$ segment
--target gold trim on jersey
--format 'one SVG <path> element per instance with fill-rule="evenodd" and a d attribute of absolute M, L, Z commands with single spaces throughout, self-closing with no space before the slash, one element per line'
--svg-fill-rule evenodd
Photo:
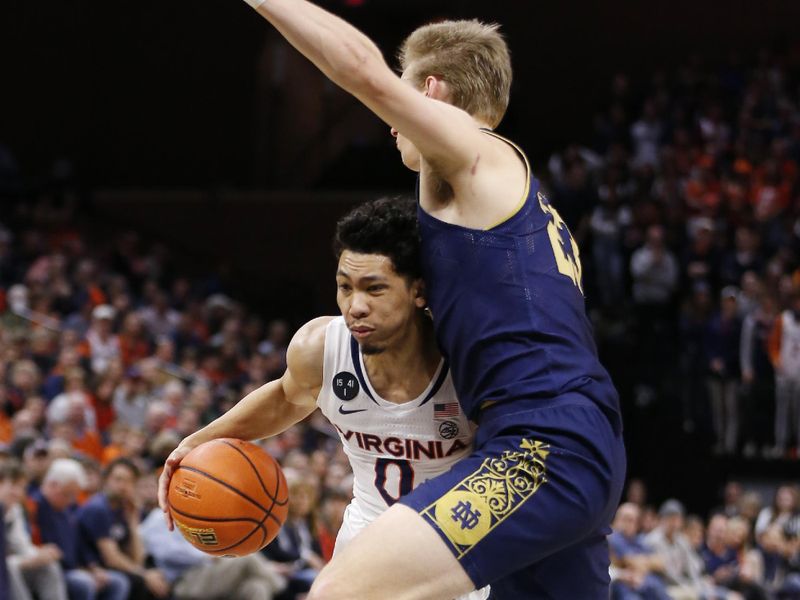
<path fill-rule="evenodd" d="M 523 207 L 530 193 L 531 175 L 531 167 L 525 152 L 516 144 L 512 141 L 490 130 L 482 129 L 483 132 L 512 146 L 517 151 L 524 161 L 526 168 L 526 177 L 525 190 L 519 203 L 509 215 L 498 222 L 486 228 L 487 231 L 499 226 L 514 217 Z"/>
<path fill-rule="evenodd" d="M 549 445 L 535 440 L 523 439 L 520 444 L 520 451 L 504 451 L 500 458 L 486 458 L 479 468 L 452 488 L 435 502 L 419 513 L 439 527 L 456 550 L 456 558 L 460 559 L 488 534 L 508 518 L 546 482 L 546 460 L 549 454 Z"/>

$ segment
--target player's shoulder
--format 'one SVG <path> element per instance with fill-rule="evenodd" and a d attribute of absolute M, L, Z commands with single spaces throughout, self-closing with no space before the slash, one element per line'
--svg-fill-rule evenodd
<path fill-rule="evenodd" d="M 330 316 L 320 316 L 309 321 L 299 328 L 290 342 L 290 346 L 304 347 L 316 345 L 320 343 L 324 344 L 326 329 L 330 323 L 340 317 Z"/>
<path fill-rule="evenodd" d="M 321 376 L 324 362 L 324 354 L 326 331 L 329 324 L 337 318 L 332 316 L 322 316 L 311 320 L 298 329 L 292 338 L 287 349 L 287 365 L 294 377 L 303 380 L 315 380 Z"/>

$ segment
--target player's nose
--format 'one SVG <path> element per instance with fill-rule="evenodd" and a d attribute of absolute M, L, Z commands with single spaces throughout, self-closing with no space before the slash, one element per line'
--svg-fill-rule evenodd
<path fill-rule="evenodd" d="M 369 307 L 364 297 L 360 294 L 354 294 L 351 302 L 349 311 L 352 317 L 356 319 L 366 317 L 369 313 Z"/>
<path fill-rule="evenodd" d="M 398 135 L 398 130 L 393 127 L 391 127 L 390 130 L 392 137 L 396 138 Z"/>

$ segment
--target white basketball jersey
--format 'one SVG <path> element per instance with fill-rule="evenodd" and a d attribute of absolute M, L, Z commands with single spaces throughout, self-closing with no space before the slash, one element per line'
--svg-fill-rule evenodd
<path fill-rule="evenodd" d="M 351 335 L 342 316 L 332 320 L 327 326 L 324 351 L 323 384 L 316 402 L 323 413 L 337 429 L 354 474 L 354 498 L 345 513 L 344 521 L 336 541 L 336 551 L 340 549 L 360 531 L 400 498 L 425 481 L 445 472 L 458 460 L 470 454 L 472 449 L 475 427 L 462 412 L 453 387 L 447 364 L 443 361 L 426 388 L 418 398 L 402 404 L 390 402 L 380 397 L 370 383 L 358 343 Z M 489 597 L 488 586 L 458 600 L 482 600 Z"/>
<path fill-rule="evenodd" d="M 354 501 L 366 521 L 372 521 L 392 504 L 419 484 L 448 470 L 450 466 L 471 452 L 474 428 L 462 412 L 453 388 L 447 365 L 443 362 L 422 394 L 414 400 L 401 404 L 390 402 L 380 397 L 371 386 L 358 344 L 351 335 L 343 318 L 339 316 L 327 325 L 324 355 L 323 383 L 317 403 L 323 413 L 337 429 L 354 473 Z"/>

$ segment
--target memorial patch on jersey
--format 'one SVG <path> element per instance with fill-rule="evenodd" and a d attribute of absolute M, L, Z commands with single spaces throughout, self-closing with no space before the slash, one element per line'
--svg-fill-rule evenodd
<path fill-rule="evenodd" d="M 535 493 L 546 480 L 546 460 L 549 453 L 549 445 L 539 441 L 522 439 L 519 451 L 506 451 L 498 458 L 486 458 L 476 471 L 464 479 L 420 513 L 442 531 L 456 550 L 456 555 L 459 560 L 487 535 L 504 521 Z"/>
<path fill-rule="evenodd" d="M 360 390 L 360 386 L 356 377 L 354 374 L 346 371 L 338 372 L 333 378 L 332 383 L 332 388 L 335 395 L 340 399 L 344 401 L 349 401 L 354 399 L 358 394 Z"/>

